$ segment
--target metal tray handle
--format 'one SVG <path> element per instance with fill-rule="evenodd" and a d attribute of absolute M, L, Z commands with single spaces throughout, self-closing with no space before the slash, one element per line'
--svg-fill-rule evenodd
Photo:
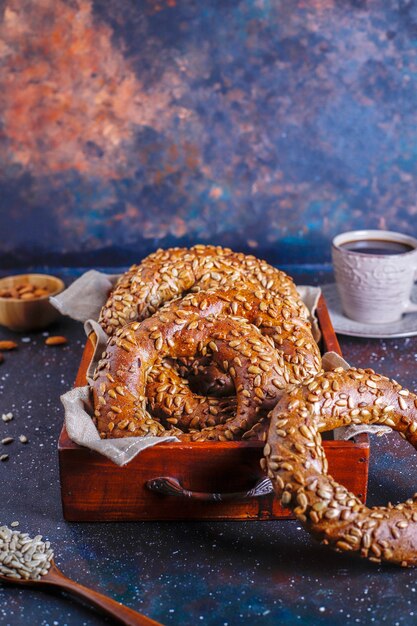
<path fill-rule="evenodd" d="M 172 496 L 206 502 L 225 502 L 239 500 L 244 500 L 264 496 L 273 492 L 273 487 L 270 479 L 266 477 L 259 479 L 256 483 L 254 487 L 247 491 L 227 493 L 213 493 L 192 491 L 185 489 L 177 479 L 173 477 L 157 477 L 146 482 L 146 487 L 155 493 L 162 495 Z"/>

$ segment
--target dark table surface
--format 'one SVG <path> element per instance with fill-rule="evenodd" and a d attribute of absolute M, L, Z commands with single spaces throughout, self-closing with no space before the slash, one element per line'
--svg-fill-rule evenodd
<path fill-rule="evenodd" d="M 131 523 L 67 523 L 62 518 L 58 469 L 57 442 L 63 418 L 59 395 L 72 386 L 82 352 L 84 338 L 82 324 L 63 318 L 49 333 L 65 335 L 69 341 L 65 347 L 47 348 L 44 333 L 13 334 L 5 329 L 0 329 L 0 339 L 12 338 L 18 342 L 18 349 L 5 355 L 5 361 L 0 367 L 0 413 L 13 412 L 14 420 L 8 423 L 0 422 L 0 437 L 26 435 L 30 441 L 26 446 L 16 441 L 7 447 L 10 459 L 0 464 L 0 525 L 19 520 L 21 530 L 34 535 L 40 533 L 50 540 L 55 550 L 57 563 L 67 575 L 167 625 L 234 626 L 244 624 L 268 626 L 385 624 L 394 625 L 417 624 L 417 570 L 369 563 L 330 552 L 313 541 L 296 521 L 269 522 Z M 0 625 L 64 626 L 97 625 L 111 622 L 66 595 L 0 585 Z M 372 505 L 403 500 L 417 491 L 417 461 L 413 449 L 395 433 L 380 437 L 372 437 L 368 504 Z M 397 380 L 410 389 L 417 389 L 417 337 L 383 340 L 339 337 L 344 357 L 355 366 L 370 367 Z M 333 281 L 330 271 L 311 268 L 303 271 L 293 267 L 292 273 L 299 283 L 318 284 Z M 81 270 L 55 270 L 69 284 Z"/>

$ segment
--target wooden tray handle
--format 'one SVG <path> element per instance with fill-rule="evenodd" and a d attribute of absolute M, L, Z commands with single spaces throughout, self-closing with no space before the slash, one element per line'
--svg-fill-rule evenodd
<path fill-rule="evenodd" d="M 192 491 L 185 489 L 177 479 L 173 477 L 157 477 L 146 482 L 146 487 L 153 492 L 165 496 L 172 496 L 206 502 L 224 502 L 238 500 L 244 500 L 256 497 L 261 497 L 269 494 L 273 492 L 273 487 L 269 478 L 263 477 L 256 482 L 255 486 L 247 491 L 226 493 L 213 493 Z"/>

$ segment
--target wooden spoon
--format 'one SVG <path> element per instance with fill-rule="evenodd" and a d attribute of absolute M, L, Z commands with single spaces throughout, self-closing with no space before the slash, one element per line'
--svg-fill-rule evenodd
<path fill-rule="evenodd" d="M 68 578 L 61 572 L 53 561 L 51 561 L 51 566 L 47 574 L 43 575 L 40 579 L 17 579 L 5 576 L 0 574 L 0 581 L 11 584 L 50 587 L 59 588 L 82 598 L 102 612 L 110 615 L 121 623 L 127 626 L 162 626 L 161 624 L 131 609 L 112 599 L 82 585 Z"/>

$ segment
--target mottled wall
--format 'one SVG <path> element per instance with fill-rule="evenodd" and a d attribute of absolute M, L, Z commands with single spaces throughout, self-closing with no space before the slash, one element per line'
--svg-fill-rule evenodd
<path fill-rule="evenodd" d="M 198 241 L 215 242 L 253 251 L 277 262 L 321 262 L 329 259 L 329 241 L 335 232 L 358 227 L 392 228 L 417 235 L 417 5 L 409 0 L 71 0 L 5 0 L 0 29 L 0 201 L 1 261 L 10 265 L 32 261 L 80 264 L 127 263 L 160 246 L 185 245 Z"/>

